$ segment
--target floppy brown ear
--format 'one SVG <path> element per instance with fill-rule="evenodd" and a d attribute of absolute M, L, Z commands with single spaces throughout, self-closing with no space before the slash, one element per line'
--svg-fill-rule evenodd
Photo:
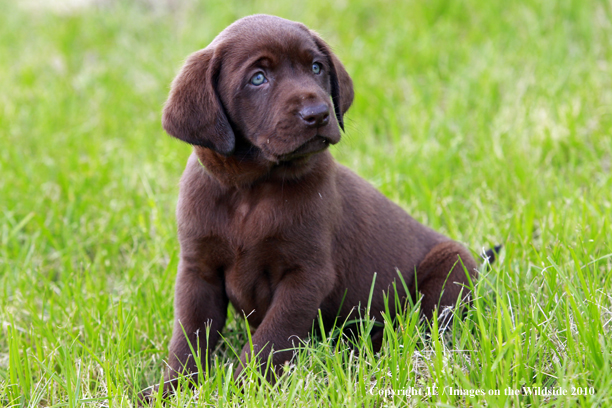
<path fill-rule="evenodd" d="M 172 84 L 170 93 L 163 110 L 162 124 L 167 133 L 190 144 L 206 147 L 226 156 L 230 155 L 233 151 L 235 146 L 235 137 L 216 90 L 216 82 L 221 63 L 221 58 L 215 55 L 215 48 L 206 48 L 190 55 Z"/>
<path fill-rule="evenodd" d="M 340 127 L 344 130 L 343 116 L 351 105 L 354 97 L 353 85 L 352 80 L 343 65 L 331 50 L 328 44 L 324 42 L 317 33 L 311 30 L 310 32 L 321 52 L 325 54 L 329 60 L 330 64 L 331 94 L 335 112 Z"/>

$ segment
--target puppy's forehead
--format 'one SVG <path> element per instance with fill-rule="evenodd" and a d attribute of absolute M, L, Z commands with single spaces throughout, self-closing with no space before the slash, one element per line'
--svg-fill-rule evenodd
<path fill-rule="evenodd" d="M 309 51 L 318 51 L 318 48 L 308 28 L 303 24 L 273 16 L 265 15 L 253 15 L 238 20 L 228 27 L 216 37 L 210 45 L 215 47 L 223 44 L 228 54 L 237 59 L 244 59 L 250 57 L 257 52 L 269 52 L 278 55 L 292 55 L 299 58 Z"/>

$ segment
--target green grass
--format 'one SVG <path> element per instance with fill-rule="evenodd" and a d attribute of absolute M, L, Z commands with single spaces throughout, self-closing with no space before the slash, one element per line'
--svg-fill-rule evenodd
<path fill-rule="evenodd" d="M 208 378 L 193 391 L 180 392 L 168 406 L 182 406 L 197 399 L 197 406 L 534 406 L 612 406 L 612 2 L 596 1 L 359 0 L 290 2 L 248 1 L 171 2 L 173 7 L 151 6 L 151 1 L 120 2 L 61 13 L 2 0 L 0 4 L 0 381 L 0 406 L 130 406 L 137 391 L 160 380 L 172 327 L 173 284 L 178 254 L 174 213 L 178 181 L 191 148 L 164 134 L 160 124 L 160 111 L 175 73 L 189 53 L 203 47 L 230 22 L 249 13 L 266 12 L 301 21 L 322 34 L 345 64 L 355 83 L 356 101 L 346 117 L 347 132 L 333 154 L 424 223 L 460 241 L 477 252 L 496 243 L 505 244 L 501 259 L 476 283 L 474 307 L 443 336 L 420 325 L 417 311 L 408 309 L 395 331 L 387 325 L 381 355 L 373 355 L 364 341 L 355 351 L 332 339 L 309 340 L 277 386 L 249 384 L 242 391 L 231 379 L 237 359 L 233 352 L 248 340 L 241 317 L 232 311 Z M 504 395 L 506 390 L 524 387 L 562 387 L 567 396 Z M 448 390 L 483 390 L 486 395 L 450 396 Z M 438 395 L 405 396 L 412 389 L 425 393 L 437 386 Z M 592 389 L 594 395 L 571 395 L 572 387 Z"/>

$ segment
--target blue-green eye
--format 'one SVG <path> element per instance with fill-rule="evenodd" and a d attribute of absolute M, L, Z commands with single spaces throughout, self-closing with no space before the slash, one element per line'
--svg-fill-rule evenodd
<path fill-rule="evenodd" d="M 252 77 L 250 83 L 256 86 L 257 86 L 261 85 L 266 82 L 267 82 L 267 80 L 263 73 L 259 72 Z"/>
<path fill-rule="evenodd" d="M 322 65 L 320 63 L 316 62 L 312 64 L 312 69 L 313 73 L 319 75 L 322 70 Z"/>

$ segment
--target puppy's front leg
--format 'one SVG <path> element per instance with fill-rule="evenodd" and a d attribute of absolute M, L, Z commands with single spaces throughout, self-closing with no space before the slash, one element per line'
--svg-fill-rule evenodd
<path fill-rule="evenodd" d="M 227 313 L 228 299 L 225 292 L 222 278 L 217 271 L 196 259 L 190 259 L 182 255 L 176 280 L 175 297 L 175 321 L 172 338 L 169 349 L 169 368 L 166 378 L 171 381 L 176 378 L 179 373 L 190 373 L 197 376 L 198 372 L 196 357 L 193 353 L 199 354 L 201 365 L 204 369 L 206 363 L 219 339 L 219 333 L 225 324 Z"/>
<path fill-rule="evenodd" d="M 265 369 L 270 353 L 274 353 L 271 360 L 273 366 L 265 374 L 268 381 L 273 382 L 274 378 L 272 370 L 279 371 L 285 363 L 293 358 L 293 348 L 303 339 L 307 337 L 317 316 L 318 308 L 333 286 L 333 271 L 329 268 L 322 268 L 315 271 L 292 271 L 285 274 L 274 293 L 272 302 L 263 320 L 252 337 L 253 349 L 251 353 L 250 343 L 244 346 L 240 358 L 240 364 L 234 374 L 234 378 L 238 379 L 248 361 L 255 357 L 258 361 L 261 369 Z"/>

